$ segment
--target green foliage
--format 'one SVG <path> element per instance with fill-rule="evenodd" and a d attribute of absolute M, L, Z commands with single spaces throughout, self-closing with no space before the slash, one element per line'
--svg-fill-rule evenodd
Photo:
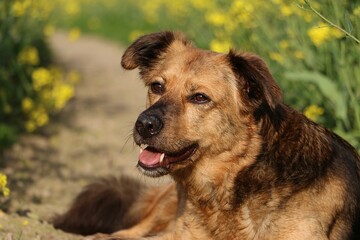
<path fill-rule="evenodd" d="M 72 91 L 70 84 L 65 84 L 60 71 L 50 65 L 52 57 L 49 50 L 44 31 L 48 17 L 53 8 L 43 0 L 36 1 L 26 0 L 20 0 L 16 1 L 8 0 L 4 0 L 0 2 L 0 111 L 0 152 L 9 147 L 15 142 L 18 135 L 25 131 L 31 132 L 47 123 L 49 114 L 58 110 L 64 105 L 63 102 L 69 99 Z"/>

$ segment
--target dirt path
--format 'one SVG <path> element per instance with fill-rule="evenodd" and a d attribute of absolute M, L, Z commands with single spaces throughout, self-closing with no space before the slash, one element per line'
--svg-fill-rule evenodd
<path fill-rule="evenodd" d="M 131 131 L 135 120 L 139 112 L 143 109 L 145 101 L 145 90 L 142 84 L 138 79 L 136 71 L 126 72 L 120 68 L 120 59 L 123 51 L 118 45 L 95 37 L 83 37 L 73 43 L 68 41 L 65 33 L 57 33 L 49 40 L 55 55 L 57 63 L 69 69 L 77 69 L 82 75 L 82 80 L 77 87 L 76 96 L 55 121 L 43 130 L 41 134 L 23 136 L 20 142 L 6 155 L 7 165 L 5 172 L 11 180 L 12 200 L 9 208 L 12 215 L 0 213 L 0 239 L 79 239 L 79 237 L 68 235 L 54 229 L 43 221 L 64 210 L 82 186 L 90 182 L 94 177 L 125 172 L 137 175 L 143 179 L 135 168 L 138 149 L 132 145 Z"/>

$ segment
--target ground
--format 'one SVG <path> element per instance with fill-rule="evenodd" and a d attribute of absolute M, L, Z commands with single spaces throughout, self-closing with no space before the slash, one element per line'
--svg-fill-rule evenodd
<path fill-rule="evenodd" d="M 53 228 L 48 222 L 53 216 L 64 211 L 83 186 L 91 182 L 94 178 L 110 175 L 129 174 L 134 175 L 142 181 L 152 182 L 139 173 L 136 168 L 138 149 L 133 143 L 131 135 L 134 121 L 145 105 L 145 89 L 138 77 L 137 71 L 126 71 L 121 68 L 120 62 L 123 49 L 118 44 L 95 37 L 85 36 L 74 42 L 70 42 L 65 33 L 58 32 L 49 41 L 57 63 L 66 69 L 76 69 L 81 73 L 82 79 L 77 87 L 75 96 L 64 110 L 46 127 L 36 134 L 23 135 L 20 140 L 5 156 L 5 168 L 1 170 L 7 174 L 11 183 L 11 200 L 7 213 L 0 212 L 0 240 L 19 240 L 24 239 L 53 240 L 80 239 L 82 237 L 64 233 Z"/>

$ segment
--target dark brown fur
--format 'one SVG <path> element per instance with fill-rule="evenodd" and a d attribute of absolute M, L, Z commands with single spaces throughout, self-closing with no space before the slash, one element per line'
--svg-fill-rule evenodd
<path fill-rule="evenodd" d="M 134 139 L 137 145 L 146 144 L 151 146 L 144 151 L 164 153 L 164 160 L 149 166 L 145 160 L 139 160 L 139 169 L 146 175 L 154 177 L 169 174 L 177 184 L 153 189 L 145 189 L 138 198 L 132 194 L 137 191 L 134 187 L 124 205 L 129 206 L 127 213 L 123 211 L 123 192 L 116 187 L 108 191 L 106 186 L 91 186 L 80 195 L 69 212 L 62 216 L 58 227 L 65 230 L 86 234 L 93 233 L 86 230 L 102 222 L 96 231 L 106 233 L 117 230 L 111 235 L 95 235 L 93 239 L 135 239 L 155 235 L 150 239 L 278 239 L 329 239 L 333 240 L 360 239 L 360 159 L 355 149 L 337 135 L 311 121 L 300 113 L 283 103 L 282 94 L 263 60 L 254 54 L 231 51 L 227 54 L 220 54 L 195 48 L 182 34 L 170 32 L 161 32 L 143 36 L 136 41 L 124 52 L 121 65 L 126 69 L 139 68 L 141 77 L 149 88 L 148 107 L 139 117 L 134 129 Z M 97 215 L 98 208 L 101 204 L 92 201 L 107 198 L 103 211 Z M 92 220 L 83 223 L 83 218 Z M 114 219 L 105 223 L 103 219 Z M 113 206 L 117 201 L 120 206 Z"/>

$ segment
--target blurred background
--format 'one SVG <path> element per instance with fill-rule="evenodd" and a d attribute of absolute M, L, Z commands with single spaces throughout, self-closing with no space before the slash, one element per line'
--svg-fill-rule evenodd
<path fill-rule="evenodd" d="M 200 47 L 220 52 L 228 52 L 231 47 L 246 51 L 252 51 L 263 57 L 269 65 L 274 77 L 283 89 L 286 103 L 294 107 L 311 119 L 333 130 L 360 150 L 360 2 L 356 0 L 273 0 L 266 1 L 226 0 L 205 1 L 201 0 L 57 0 L 0 0 L 0 154 L 12 147 L 22 134 L 35 133 L 50 122 L 53 117 L 65 108 L 69 100 L 73 98 L 82 75 L 75 68 L 64 69 L 55 63 L 48 41 L 58 31 L 65 31 L 69 42 L 75 42 L 85 35 L 95 35 L 124 47 L 141 35 L 159 30 L 173 30 L 182 31 Z M 6 175 L 0 173 L 0 189 L 5 196 L 9 194 Z"/>

